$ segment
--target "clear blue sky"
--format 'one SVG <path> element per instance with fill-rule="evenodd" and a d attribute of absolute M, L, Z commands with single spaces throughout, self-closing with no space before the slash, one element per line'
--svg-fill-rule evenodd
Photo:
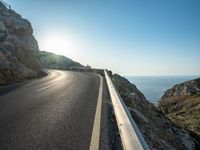
<path fill-rule="evenodd" d="M 35 36 L 38 41 L 40 49 L 53 52 L 64 55 L 84 64 L 88 64 L 98 68 L 107 68 L 119 73 L 126 75 L 189 75 L 200 74 L 200 0 L 129 0 L 79 0 L 28 0 L 5 0 L 7 3 L 11 4 L 12 8 L 30 21 L 33 27 Z"/>

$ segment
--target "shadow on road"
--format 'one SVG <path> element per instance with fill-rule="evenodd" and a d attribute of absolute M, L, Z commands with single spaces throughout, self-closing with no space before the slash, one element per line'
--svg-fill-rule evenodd
<path fill-rule="evenodd" d="M 17 83 L 10 85 L 0 87 L 0 96 L 10 92 L 26 84 L 28 82 L 20 82 L 22 83 Z"/>

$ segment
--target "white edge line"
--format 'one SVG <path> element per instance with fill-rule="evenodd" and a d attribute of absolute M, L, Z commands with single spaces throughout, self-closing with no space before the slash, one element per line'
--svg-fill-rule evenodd
<path fill-rule="evenodd" d="M 102 77 L 98 74 L 100 78 L 100 84 L 98 98 L 96 109 L 95 118 L 93 128 L 91 140 L 90 144 L 90 148 L 88 149 L 93 150 L 99 150 L 100 134 L 101 118 L 102 102 L 103 85 L 103 81 Z"/>

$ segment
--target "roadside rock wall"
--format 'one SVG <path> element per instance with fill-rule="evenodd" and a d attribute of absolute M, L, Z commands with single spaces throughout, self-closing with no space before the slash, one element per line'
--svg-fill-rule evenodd
<path fill-rule="evenodd" d="M 33 30 L 31 25 L 29 21 L 25 19 L 24 19 L 18 14 L 12 10 L 11 10 L 7 8 L 0 2 L 0 85 L 6 84 L 24 79 L 29 78 L 36 77 L 41 71 L 41 67 L 38 55 L 39 48 L 36 40 L 33 35 Z"/>
<path fill-rule="evenodd" d="M 114 75 L 110 74 L 115 85 L 126 105 L 129 109 L 132 116 L 150 148 L 151 149 L 162 150 L 171 149 L 169 150 L 182 149 L 180 150 L 189 149 L 195 149 L 195 140 L 191 137 L 190 136 L 188 132 L 181 128 L 175 125 L 157 109 L 154 105 L 147 101 L 144 95 L 139 91 L 135 85 L 131 83 L 126 79 L 116 74 Z"/>

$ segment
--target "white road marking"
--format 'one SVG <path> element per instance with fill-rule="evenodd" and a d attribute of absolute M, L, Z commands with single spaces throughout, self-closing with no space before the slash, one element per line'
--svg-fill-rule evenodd
<path fill-rule="evenodd" d="M 52 87 L 56 85 L 55 84 L 51 84 L 51 85 L 41 88 L 37 90 L 36 91 L 36 92 L 40 92 L 41 91 Z"/>
<path fill-rule="evenodd" d="M 103 80 L 101 76 L 99 74 L 100 78 L 100 85 L 98 98 L 96 110 L 94 123 L 93 128 L 91 140 L 90 145 L 90 150 L 99 150 L 100 134 L 101 117 L 102 101 L 103 85 Z"/>

